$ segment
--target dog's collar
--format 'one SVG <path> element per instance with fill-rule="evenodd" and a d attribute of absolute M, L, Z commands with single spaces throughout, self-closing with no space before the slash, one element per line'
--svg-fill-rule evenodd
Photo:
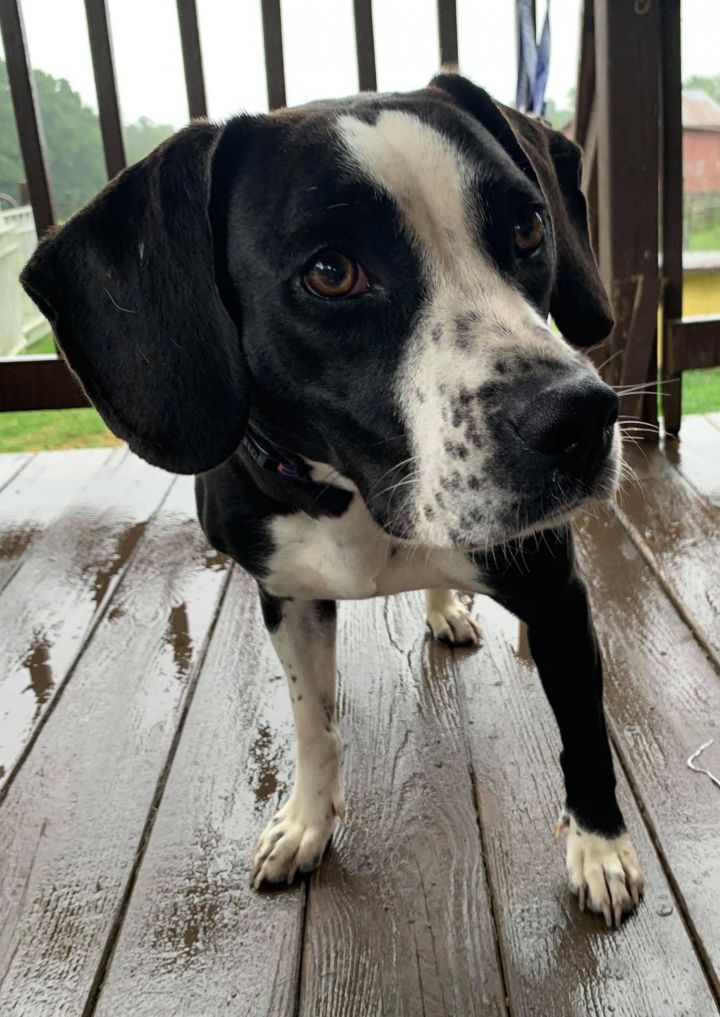
<path fill-rule="evenodd" d="M 299 457 L 280 449 L 262 432 L 253 424 L 249 422 L 242 440 L 242 446 L 256 465 L 262 469 L 272 473 L 276 476 L 291 480 L 306 482 L 311 482 L 310 467 Z"/>

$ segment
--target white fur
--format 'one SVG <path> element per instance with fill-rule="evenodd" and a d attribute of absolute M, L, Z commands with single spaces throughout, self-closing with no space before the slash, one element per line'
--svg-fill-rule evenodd
<path fill-rule="evenodd" d="M 487 547 L 517 534 L 498 527 L 514 496 L 487 476 L 487 464 L 493 450 L 481 399 L 472 405 L 471 440 L 447 410 L 462 392 L 471 393 L 495 377 L 497 358 L 503 358 L 511 368 L 519 353 L 524 359 L 543 358 L 591 372 L 593 367 L 552 332 L 524 296 L 504 279 L 470 227 L 482 218 L 483 210 L 477 207 L 475 174 L 468 158 L 453 142 L 414 115 L 400 111 L 383 111 L 373 124 L 345 115 L 339 119 L 339 129 L 351 159 L 362 171 L 393 198 L 403 217 L 407 233 L 421 257 L 430 294 L 409 344 L 397 385 L 398 405 L 410 436 L 417 477 L 413 502 L 413 531 L 419 542 L 436 547 L 456 547 L 458 531 L 468 546 Z M 468 451 L 464 459 L 449 460 L 445 443 L 462 443 Z M 454 495 L 445 498 L 443 484 L 454 471 L 461 477 Z M 482 504 L 483 518 L 468 524 L 468 513 Z M 457 321 L 473 322 L 463 335 L 458 335 Z M 480 485 L 469 489 L 467 478 Z"/>
<path fill-rule="evenodd" d="M 571 890 L 578 895 L 581 909 L 587 905 L 593 912 L 602 913 L 608 926 L 619 926 L 624 913 L 629 913 L 638 903 L 643 890 L 643 878 L 638 858 L 628 834 L 624 833 L 616 838 L 609 838 L 585 831 L 571 815 L 562 816 L 561 823 L 567 834 L 566 863 Z"/>

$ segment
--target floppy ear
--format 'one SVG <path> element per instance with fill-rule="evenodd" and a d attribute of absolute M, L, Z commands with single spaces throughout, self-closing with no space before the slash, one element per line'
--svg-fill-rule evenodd
<path fill-rule="evenodd" d="M 202 472 L 227 459 L 240 443 L 248 415 L 247 377 L 238 330 L 221 300 L 215 277 L 214 246 L 209 214 L 213 154 L 223 129 L 200 121 L 179 132 L 142 161 L 123 172 L 64 226 L 42 242 L 21 275 L 23 285 L 51 323 L 60 349 L 110 429 L 148 462 L 174 472 Z"/>
<path fill-rule="evenodd" d="M 608 335 L 614 324 L 611 306 L 600 278 L 588 231 L 586 202 L 579 185 L 581 152 L 579 147 L 541 121 L 494 102 L 486 92 L 460 75 L 442 74 L 434 78 L 430 85 L 445 91 L 462 108 L 482 123 L 529 178 L 539 186 L 545 198 L 552 222 L 557 255 L 556 272 L 550 310 L 562 334 L 574 345 L 585 347 L 595 345 Z"/>

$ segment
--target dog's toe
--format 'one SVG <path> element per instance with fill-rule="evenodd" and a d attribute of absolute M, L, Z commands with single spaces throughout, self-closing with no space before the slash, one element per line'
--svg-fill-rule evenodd
<path fill-rule="evenodd" d="M 570 886 L 578 898 L 580 910 L 587 908 L 603 916 L 607 926 L 619 928 L 624 915 L 633 911 L 639 903 L 643 892 L 643 878 L 637 855 L 628 834 L 624 833 L 613 839 L 584 831 L 570 815 L 562 822 L 567 836 L 567 867 Z"/>
<path fill-rule="evenodd" d="M 481 641 L 481 633 L 477 623 L 470 613 L 458 599 L 454 597 L 440 608 L 433 607 L 428 610 L 426 619 L 434 638 L 438 641 L 455 645 L 479 646 Z"/>
<path fill-rule="evenodd" d="M 331 836 L 336 816 L 344 813 L 342 802 L 335 803 L 330 799 L 305 802 L 300 795 L 292 798 L 276 814 L 261 835 L 254 854 L 251 875 L 251 885 L 258 890 L 263 883 L 291 883 L 297 872 L 306 873 L 313 871 L 318 867 Z"/>

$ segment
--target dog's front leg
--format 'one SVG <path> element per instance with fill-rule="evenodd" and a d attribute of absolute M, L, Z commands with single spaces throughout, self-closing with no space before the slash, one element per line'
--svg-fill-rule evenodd
<path fill-rule="evenodd" d="M 317 868 L 330 838 L 336 817 L 345 818 L 341 766 L 342 744 L 336 721 L 336 606 L 334 601 L 303 601 L 275 598 L 261 589 L 260 593 L 264 619 L 274 646 L 285 672 L 292 703 L 297 739 L 297 761 L 294 787 L 287 802 L 278 811 L 261 836 L 253 859 L 252 882 L 256 889 L 264 882 L 291 881 L 297 871 L 308 872 Z"/>
<path fill-rule="evenodd" d="M 604 716 L 602 663 L 584 582 L 576 570 L 571 532 L 567 529 L 553 532 L 538 548 L 532 538 L 525 542 L 516 559 L 520 566 L 511 568 L 498 580 L 496 597 L 528 624 L 528 642 L 545 691 L 558 724 L 562 741 L 561 764 L 565 781 L 566 801 L 560 824 L 567 836 L 567 866 L 571 889 L 578 895 L 581 909 L 587 904 L 592 910 L 603 914 L 608 925 L 619 925 L 623 914 L 637 906 L 644 885 L 639 863 L 616 799 L 614 770 Z"/>

